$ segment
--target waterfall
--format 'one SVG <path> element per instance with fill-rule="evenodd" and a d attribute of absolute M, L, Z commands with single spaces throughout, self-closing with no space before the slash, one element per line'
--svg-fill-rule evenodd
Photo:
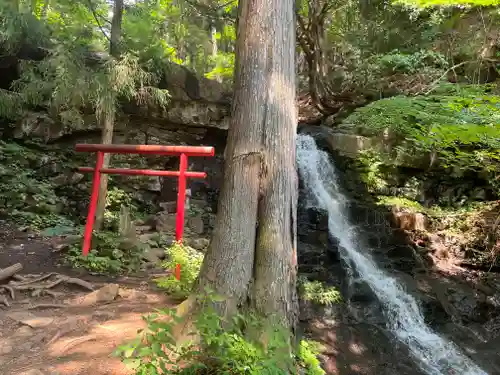
<path fill-rule="evenodd" d="M 359 235 L 347 217 L 346 206 L 347 201 L 340 191 L 336 175 L 336 170 L 330 161 L 327 153 L 318 149 L 314 139 L 308 135 L 298 135 L 297 142 L 297 160 L 299 173 L 305 187 L 311 205 L 327 211 L 328 215 L 328 226 L 330 234 L 338 240 L 340 255 L 346 264 L 350 264 L 360 279 L 368 284 L 382 305 L 386 321 L 386 329 L 398 340 L 408 347 L 412 356 L 421 369 L 429 375 L 488 375 L 466 356 L 460 350 L 456 345 L 439 335 L 426 325 L 423 315 L 415 299 L 405 291 L 402 285 L 393 277 L 378 267 L 370 253 L 370 249 L 360 245 L 356 239 Z"/>

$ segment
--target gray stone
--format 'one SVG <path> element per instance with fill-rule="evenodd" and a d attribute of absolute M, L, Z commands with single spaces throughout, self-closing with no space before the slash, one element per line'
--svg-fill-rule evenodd
<path fill-rule="evenodd" d="M 153 263 L 157 263 L 164 259 L 166 255 L 164 249 L 160 248 L 149 248 L 151 249 L 146 249 L 143 254 L 143 258 L 149 262 Z"/>
<path fill-rule="evenodd" d="M 72 173 L 68 174 L 61 174 L 57 176 L 55 176 L 52 180 L 53 183 L 58 186 L 71 185 L 75 185 L 79 183 L 83 180 L 84 176 L 83 174 L 79 173 Z"/>
<path fill-rule="evenodd" d="M 200 214 L 195 216 L 188 219 L 188 225 L 191 230 L 195 233 L 199 235 L 204 233 L 204 223 L 203 219 Z"/>
<path fill-rule="evenodd" d="M 144 233 L 140 235 L 139 235 L 138 239 L 140 243 L 145 244 L 147 244 L 151 242 L 156 242 L 156 240 L 158 237 L 158 233 L 154 232 L 150 232 L 152 233 Z"/>
<path fill-rule="evenodd" d="M 164 211 L 168 213 L 176 213 L 177 207 L 177 202 L 175 201 L 171 201 L 169 202 L 163 202 L 159 203 L 159 205 L 162 209 Z"/>
<path fill-rule="evenodd" d="M 350 157 L 355 157 L 361 152 L 369 149 L 375 146 L 377 143 L 376 141 L 370 138 L 358 135 L 347 134 L 343 133 L 330 133 L 329 137 L 327 138 L 329 145 L 333 150 L 338 151 L 342 155 Z"/>
<path fill-rule="evenodd" d="M 149 225 L 138 225 L 140 226 L 136 226 L 135 229 L 137 233 L 146 233 L 151 231 L 154 229 Z"/>
<path fill-rule="evenodd" d="M 166 233 L 174 231 L 176 226 L 176 215 L 174 214 L 170 214 L 166 212 L 159 212 L 153 219 L 154 228 L 159 232 Z"/>
<path fill-rule="evenodd" d="M 191 247 L 196 250 L 201 251 L 203 251 L 207 249 L 210 243 L 210 242 L 208 239 L 204 238 L 198 238 L 196 239 L 192 239 L 188 241 L 190 247 Z"/>
<path fill-rule="evenodd" d="M 12 353 L 13 347 L 10 343 L 6 342 L 2 342 L 1 344 L 0 342 L 0 355 L 4 355 Z"/>
<path fill-rule="evenodd" d="M 84 297 L 80 303 L 80 305 L 87 306 L 93 305 L 97 303 L 107 302 L 111 302 L 118 296 L 119 292 L 119 284 L 107 284 L 99 289 L 88 294 Z"/>
<path fill-rule="evenodd" d="M 54 318 L 50 317 L 40 317 L 26 311 L 14 311 L 6 314 L 9 318 L 21 324 L 28 326 L 32 328 L 41 328 L 46 327 L 50 325 L 54 322 Z"/>

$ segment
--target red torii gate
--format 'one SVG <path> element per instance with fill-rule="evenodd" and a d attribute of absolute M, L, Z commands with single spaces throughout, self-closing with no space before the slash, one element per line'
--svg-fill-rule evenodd
<path fill-rule="evenodd" d="M 213 147 L 193 146 L 167 146 L 153 145 L 83 144 L 77 144 L 75 148 L 76 152 L 96 152 L 96 168 L 84 167 L 78 168 L 78 171 L 88 173 L 93 172 L 92 192 L 85 229 L 82 252 L 84 257 L 88 255 L 91 245 L 91 239 L 95 217 L 95 213 L 98 200 L 101 177 L 102 173 L 109 174 L 130 175 L 161 176 L 178 177 L 178 192 L 176 222 L 176 241 L 182 243 L 184 225 L 186 189 L 186 178 L 206 178 L 206 172 L 197 172 L 187 171 L 188 163 L 188 157 L 193 156 L 214 156 L 215 152 Z M 180 162 L 179 171 L 169 171 L 134 169 L 112 168 L 102 168 L 105 153 L 134 154 L 142 154 L 172 156 L 180 156 Z M 177 278 L 180 279 L 180 270 L 178 265 L 176 270 Z"/>

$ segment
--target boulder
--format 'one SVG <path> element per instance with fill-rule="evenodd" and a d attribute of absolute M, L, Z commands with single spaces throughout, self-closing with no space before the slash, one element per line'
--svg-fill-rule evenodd
<path fill-rule="evenodd" d="M 358 156 L 360 152 L 379 146 L 379 143 L 375 139 L 362 136 L 343 133 L 339 133 L 331 132 L 327 138 L 328 143 L 331 149 L 337 151 L 341 155 L 354 158 L 354 157 Z"/>
<path fill-rule="evenodd" d="M 400 229 L 410 231 L 425 231 L 428 226 L 428 221 L 427 216 L 421 213 L 415 212 L 411 212 L 399 211 L 395 208 L 393 208 L 392 213 L 392 222 L 394 227 Z"/>
<path fill-rule="evenodd" d="M 176 223 L 176 214 L 172 214 L 167 212 L 161 212 L 154 216 L 153 221 L 153 226 L 156 231 L 162 233 L 167 233 L 175 231 Z"/>
<path fill-rule="evenodd" d="M 88 306 L 104 302 L 110 302 L 114 300 L 118 296 L 119 292 L 119 284 L 107 284 L 103 286 L 103 287 L 84 296 L 80 303 L 80 305 L 84 306 Z"/>
<path fill-rule="evenodd" d="M 196 250 L 201 251 L 205 251 L 208 247 L 210 243 L 210 242 L 208 239 L 204 238 L 196 238 L 194 239 L 188 239 L 187 243 L 188 243 L 189 246 Z"/>
<path fill-rule="evenodd" d="M 144 251 L 143 255 L 143 259 L 144 259 L 149 262 L 154 263 L 158 263 L 162 260 L 165 259 L 166 254 L 165 253 L 165 249 L 159 248 L 149 248 Z"/>
<path fill-rule="evenodd" d="M 196 234 L 200 235 L 204 233 L 204 223 L 203 219 L 201 215 L 195 215 L 197 216 L 190 217 L 188 220 L 188 225 L 191 230 Z"/>
<path fill-rule="evenodd" d="M 177 207 L 177 202 L 175 201 L 171 201 L 167 202 L 160 202 L 159 205 L 162 209 L 164 211 L 167 213 L 176 213 Z"/>

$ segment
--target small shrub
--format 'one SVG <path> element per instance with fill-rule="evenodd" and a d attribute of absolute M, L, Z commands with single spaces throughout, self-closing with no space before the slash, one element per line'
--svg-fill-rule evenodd
<path fill-rule="evenodd" d="M 183 322 L 176 315 L 174 310 L 158 310 L 158 313 L 145 318 L 148 328 L 134 341 L 118 348 L 115 354 L 121 356 L 135 371 L 135 375 L 166 375 L 210 374 L 233 375 L 243 374 L 260 375 L 286 375 L 296 372 L 297 367 L 302 367 L 307 375 L 321 375 L 325 373 L 315 358 L 317 347 L 311 342 L 300 342 L 297 354 L 293 355 L 290 345 L 291 340 L 290 333 L 282 325 L 269 323 L 274 319 L 265 320 L 252 313 L 235 315 L 232 319 L 224 319 L 213 310 L 213 303 L 223 300 L 208 291 L 206 295 L 199 298 L 201 309 L 194 322 L 195 328 L 200 336 L 199 344 L 189 342 L 182 345 L 177 344 L 172 334 L 174 325 Z M 262 337 L 267 338 L 263 343 Z"/>
<path fill-rule="evenodd" d="M 341 296 L 337 289 L 333 287 L 329 287 L 325 286 L 322 282 L 318 281 L 311 281 L 305 278 L 299 278 L 299 288 L 301 296 L 304 300 L 319 304 L 328 306 L 341 301 Z"/>
<path fill-rule="evenodd" d="M 203 260 L 203 254 L 191 248 L 178 243 L 175 243 L 166 250 L 167 260 L 162 264 L 163 268 L 170 270 L 175 269 L 176 265 L 180 264 L 181 269 L 180 280 L 178 280 L 172 276 L 156 279 L 157 284 L 160 288 L 165 289 L 167 293 L 175 298 L 179 298 L 182 299 L 187 297 L 191 291 L 194 283 L 199 273 Z"/>
<path fill-rule="evenodd" d="M 106 195 L 106 209 L 104 216 L 105 221 L 104 224 L 105 228 L 111 230 L 118 230 L 119 228 L 121 207 L 124 206 L 129 210 L 129 215 L 135 219 L 143 218 L 147 213 L 143 206 L 133 198 L 133 194 L 126 191 L 118 187 L 114 186 L 109 189 Z"/>
<path fill-rule="evenodd" d="M 385 179 L 385 175 L 382 168 L 387 164 L 383 159 L 381 154 L 373 150 L 367 150 L 362 152 L 361 152 L 356 160 L 356 165 L 361 179 L 367 187 L 368 191 L 373 193 L 382 190 L 388 186 L 387 182 Z"/>
<path fill-rule="evenodd" d="M 86 257 L 82 256 L 81 241 L 76 242 L 70 246 L 66 259 L 74 268 L 84 268 L 91 272 L 116 274 L 126 271 L 133 271 L 138 270 L 142 262 L 142 257 L 143 249 L 140 243 L 123 239 L 120 235 L 112 232 L 99 232 L 94 234 L 92 241 L 92 249 Z"/>
<path fill-rule="evenodd" d="M 299 363 L 305 370 L 305 375 L 323 375 L 327 373 L 321 368 L 319 359 L 318 361 L 318 356 L 324 348 L 319 343 L 311 340 L 301 340 L 299 344 L 298 352 L 297 356 L 298 356 Z"/>

